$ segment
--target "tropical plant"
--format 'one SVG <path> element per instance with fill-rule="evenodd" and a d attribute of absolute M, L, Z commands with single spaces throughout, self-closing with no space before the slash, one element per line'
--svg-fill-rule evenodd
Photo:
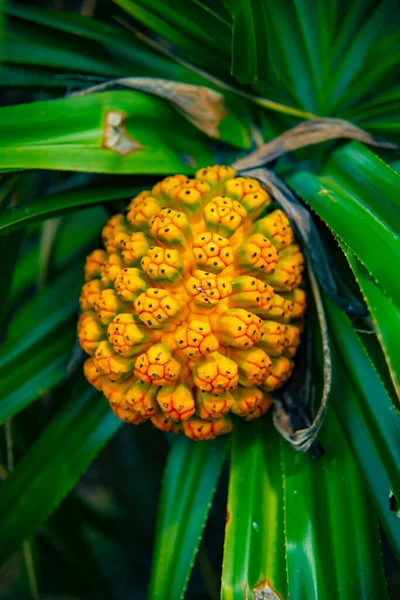
<path fill-rule="evenodd" d="M 58 2 L 0 3 L 1 98 L 0 119 L 0 226 L 1 272 L 0 421 L 3 426 L 0 447 L 0 546 L 2 598 L 146 598 L 150 600 L 178 600 L 182 598 L 267 599 L 382 599 L 395 594 L 394 560 L 400 558 L 400 485 L 399 354 L 400 162 L 398 158 L 400 95 L 397 66 L 400 59 L 400 13 L 397 1 L 220 0 L 87 0 L 61 10 Z M 233 165 L 239 173 L 258 178 L 291 219 L 308 260 L 308 317 L 294 375 L 274 401 L 274 414 L 249 422 L 238 420 L 232 433 L 203 443 L 153 429 L 150 424 L 134 427 L 115 418 L 101 394 L 88 385 L 82 374 L 83 355 L 75 337 L 85 257 L 98 246 L 101 232 L 109 217 L 123 210 L 131 198 L 169 174 L 189 174 L 213 164 Z"/>

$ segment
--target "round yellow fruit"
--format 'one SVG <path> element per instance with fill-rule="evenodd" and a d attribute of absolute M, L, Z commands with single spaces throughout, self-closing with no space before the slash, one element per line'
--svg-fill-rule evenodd
<path fill-rule="evenodd" d="M 126 215 L 114 215 L 103 229 L 104 250 L 95 250 L 87 258 L 80 302 L 82 310 L 78 325 L 78 337 L 83 350 L 90 355 L 84 366 L 85 376 L 92 385 L 103 392 L 115 414 L 127 423 L 139 424 L 147 420 L 162 431 L 181 432 L 195 440 L 206 440 L 231 431 L 233 425 L 232 414 L 248 420 L 262 416 L 272 403 L 271 392 L 284 384 L 292 373 L 294 356 L 299 345 L 307 297 L 301 286 L 304 259 L 287 218 L 280 209 L 271 210 L 271 198 L 256 179 L 238 177 L 231 167 L 213 166 L 198 171 L 192 180 L 180 174 L 165 178 L 150 191 L 143 191 L 130 202 Z"/>

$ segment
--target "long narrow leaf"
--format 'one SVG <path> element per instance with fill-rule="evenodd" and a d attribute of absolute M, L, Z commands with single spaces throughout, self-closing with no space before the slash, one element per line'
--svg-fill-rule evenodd
<path fill-rule="evenodd" d="M 378 523 L 364 490 L 362 479 L 350 452 L 343 433 L 334 412 L 330 410 L 321 438 L 326 454 L 314 463 L 309 455 L 294 455 L 290 448 L 281 440 L 285 515 L 285 531 L 288 573 L 288 596 L 298 599 L 335 600 L 339 597 L 345 599 L 387 598 L 387 594 L 380 549 Z"/>
<path fill-rule="evenodd" d="M 138 187 L 135 183 L 123 185 L 113 182 L 111 183 L 105 182 L 101 184 L 94 184 L 70 189 L 38 200 L 31 205 L 18 208 L 11 212 L 0 215 L 0 232 L 9 232 L 19 228 L 29 223 L 50 218 L 78 210 L 94 204 L 113 201 L 124 198 L 129 199 L 146 187 L 145 183 Z"/>
<path fill-rule="evenodd" d="M 4 41 L 4 58 L 7 63 L 33 65 L 53 68 L 59 71 L 66 70 L 78 73 L 85 73 L 103 76 L 121 76 L 129 66 L 129 62 L 115 57 L 99 44 L 87 39 L 80 38 L 78 47 L 73 37 L 61 31 L 56 34 L 51 30 L 29 23 L 9 18 Z"/>
<path fill-rule="evenodd" d="M 137 92 L 111 92 L 1 108 L 0 113 L 0 167 L 12 168 L 16 167 L 116 173 L 169 173 L 179 171 L 190 173 L 197 167 L 212 162 L 207 138 L 188 123 L 162 100 Z"/>
<path fill-rule="evenodd" d="M 399 196 L 400 176 L 388 165 L 379 158 L 369 149 L 359 144 L 347 144 L 333 153 L 330 158 L 327 168 L 330 177 L 334 178 L 342 187 L 346 187 L 354 196 L 360 199 L 368 206 L 392 229 L 400 235 L 400 200 Z"/>
<path fill-rule="evenodd" d="M 387 265 L 397 265 L 400 258 L 400 237 L 373 211 L 369 205 L 330 175 L 318 176 L 308 171 L 300 171 L 289 175 L 288 181 L 292 188 L 310 205 L 332 230 L 352 250 L 372 275 L 380 284 L 384 291 L 393 298 L 400 298 L 400 281 L 394 268 L 388 268 Z M 377 252 L 377 248 L 382 249 Z"/>
<path fill-rule="evenodd" d="M 353 31 L 351 42 L 346 50 L 340 58 L 338 66 L 329 82 L 330 88 L 331 103 L 329 107 L 330 111 L 336 109 L 345 91 L 349 88 L 359 72 L 363 68 L 365 59 L 374 41 L 381 33 L 390 19 L 396 18 L 396 8 L 394 3 L 389 0 L 383 0 L 361 25 L 357 30 Z"/>
<path fill-rule="evenodd" d="M 266 78 L 266 74 L 268 50 L 267 36 L 265 35 L 266 27 L 266 14 L 263 3 L 250 0 L 242 0 L 238 1 L 225 0 L 224 3 L 230 12 L 233 19 L 232 42 L 232 62 L 231 71 L 241 83 L 251 83 L 256 80 Z"/>
<path fill-rule="evenodd" d="M 251 423 L 236 422 L 233 434 L 230 476 L 221 591 L 221 600 L 241 600 L 252 597 L 249 592 L 264 582 L 269 582 L 264 590 L 266 599 L 285 598 L 287 593 L 287 583 L 283 515 L 283 497 L 279 453 L 279 437 L 268 419 L 261 419 Z"/>
<path fill-rule="evenodd" d="M 179 0 L 160 0 L 156 3 L 149 4 L 146 0 L 112 0 L 131 16 L 181 50 L 188 59 L 210 69 L 226 73 L 229 59 L 229 26 L 203 5 L 197 2 L 190 0 L 186 3 L 184 12 Z"/>
<path fill-rule="evenodd" d="M 298 107 L 318 115 L 321 109 L 319 98 L 319 93 L 321 69 L 317 64 L 318 60 L 310 55 L 309 46 L 312 42 L 304 34 L 299 22 L 296 6 L 296 2 L 291 0 L 274 4 L 263 0 L 264 9 L 266 14 L 264 21 L 267 25 L 268 46 L 268 70 L 272 74 L 275 85 L 283 87 L 286 95 L 290 96 Z M 319 37 L 313 22 L 313 15 L 316 11 L 308 10 L 311 17 L 311 35 L 314 44 Z M 307 26 L 305 22 L 307 15 L 303 13 L 303 26 Z M 260 39 L 263 35 L 262 29 L 259 34 Z M 317 51 L 314 45 L 314 53 L 317 56 Z M 258 19 L 261 26 L 263 22 Z"/>
<path fill-rule="evenodd" d="M 77 309 L 77 299 L 79 295 L 79 290 L 83 283 L 81 265 L 73 266 L 68 269 L 58 277 L 20 307 L 15 313 L 9 325 L 7 333 L 7 345 L 12 340 L 17 345 L 21 344 L 25 335 L 31 335 L 31 328 L 38 326 L 40 329 L 40 324 L 43 319 L 51 318 L 54 313 L 65 311 L 64 306 L 71 300 L 75 301 Z M 12 352 L 12 345 L 8 347 Z M 6 356 L 2 357 L 7 360 Z"/>
<path fill-rule="evenodd" d="M 52 512 L 77 481 L 99 451 L 122 424 L 111 412 L 107 403 L 95 390 L 88 390 L 70 399 L 43 434 L 17 466 L 15 470 L 2 485 L 0 499 L 0 526 L 2 534 L 0 548 L 0 563 L 3 564 L 16 550 L 22 541 L 37 531 L 41 527 Z"/>
<path fill-rule="evenodd" d="M 29 329 L 22 335 L 16 339 L 11 340 L 3 345 L 0 351 L 0 372 L 10 368 L 10 364 L 22 358 L 26 353 L 32 351 L 33 347 L 40 344 L 48 335 L 58 330 L 65 324 L 70 324 L 71 319 L 77 310 L 77 304 L 76 300 L 71 300 L 55 310 L 52 314 L 48 315 L 44 314 L 38 323 L 31 323 Z"/>
<path fill-rule="evenodd" d="M 241 600 L 245 598 L 278 600 L 287 597 L 299 599 L 334 600 L 338 597 L 363 599 L 387 597 L 379 544 L 379 535 L 377 519 L 365 494 L 360 473 L 352 457 L 339 422 L 331 410 L 321 436 L 326 455 L 314 462 L 309 455 L 297 454 L 264 423 L 240 423 L 234 432 L 221 596 L 222 600 Z"/>
<path fill-rule="evenodd" d="M 164 477 L 160 499 L 156 541 L 153 558 L 153 567 L 150 585 L 149 600 L 178 600 L 183 597 L 198 548 L 225 455 L 229 438 L 224 437 L 204 443 L 196 443 L 182 436 L 175 441 L 169 455 Z"/>
<path fill-rule="evenodd" d="M 2 376 L 2 389 L 0 397 L 0 423 L 2 424 L 9 418 L 16 414 L 41 397 L 66 378 L 68 371 L 68 363 L 75 336 L 74 331 L 63 335 L 54 343 L 50 344 L 33 357 L 23 362 L 21 366 L 13 368 L 8 376 Z"/>
<path fill-rule="evenodd" d="M 342 246 L 354 274 L 359 284 L 372 317 L 374 326 L 380 343 L 384 352 L 385 356 L 390 372 L 393 384 L 400 400 L 400 347 L 398 343 L 400 336 L 400 315 L 398 306 L 394 300 L 384 294 L 380 287 L 370 276 L 366 270 L 350 250 Z"/>
<path fill-rule="evenodd" d="M 375 370 L 358 336 L 346 314 L 335 306 L 330 300 L 326 298 L 325 305 L 333 336 L 345 364 L 346 370 L 355 389 L 360 406 L 370 427 L 370 434 L 379 450 L 392 483 L 394 493 L 396 497 L 400 499 L 400 417 L 394 408 L 391 398 L 386 391 L 378 374 Z"/>
<path fill-rule="evenodd" d="M 379 443 L 373 437 L 367 416 L 359 402 L 357 393 L 349 378 L 344 367 L 343 360 L 334 345 L 332 349 L 333 367 L 335 375 L 333 382 L 331 398 L 337 414 L 341 422 L 349 444 L 361 471 L 370 496 L 393 552 L 397 559 L 400 560 L 400 520 L 390 506 L 390 496 L 392 489 L 392 484 L 388 474 L 387 467 L 382 456 Z"/>

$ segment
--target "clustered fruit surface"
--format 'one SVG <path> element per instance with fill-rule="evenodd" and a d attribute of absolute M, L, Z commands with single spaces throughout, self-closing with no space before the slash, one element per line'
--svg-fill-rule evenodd
<path fill-rule="evenodd" d="M 285 214 L 279 209 L 270 211 L 271 198 L 255 179 L 236 177 L 233 168 L 214 166 L 197 171 L 194 180 L 178 174 L 160 181 L 151 191 L 143 191 L 130 202 L 126 215 L 115 214 L 103 229 L 104 250 L 96 250 L 87 257 L 84 284 L 80 299 L 82 311 L 78 326 L 80 345 L 89 356 L 84 365 L 84 373 L 89 382 L 104 393 L 116 415 L 125 422 L 137 424 L 149 419 L 154 426 L 164 431 L 183 432 L 190 438 L 203 441 L 228 432 L 233 428 L 232 413 L 248 420 L 262 416 L 272 403 L 271 392 L 283 385 L 291 375 L 294 357 L 299 343 L 306 303 L 306 292 L 301 288 L 304 259 Z"/>

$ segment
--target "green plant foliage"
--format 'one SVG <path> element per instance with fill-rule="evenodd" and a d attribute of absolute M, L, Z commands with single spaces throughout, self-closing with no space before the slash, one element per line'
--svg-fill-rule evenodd
<path fill-rule="evenodd" d="M 159 510 L 153 570 L 149 593 L 150 600 L 183 598 L 195 557 L 211 504 L 226 451 L 228 441 L 224 438 L 211 441 L 209 444 L 198 444 L 182 436 L 173 443 L 165 470 L 164 479 L 159 502 Z"/>
<path fill-rule="evenodd" d="M 344 597 L 386 597 L 386 589 L 382 570 L 376 571 L 374 566 L 380 562 L 379 538 L 376 519 L 371 506 L 366 498 L 361 477 L 350 453 L 338 420 L 332 411 L 320 436 L 328 456 L 315 463 L 309 455 L 295 455 L 287 444 L 278 438 L 270 423 L 240 423 L 233 434 L 232 457 L 221 598 L 227 600 L 243 598 L 244 590 L 269 594 L 271 598 L 336 598 L 338 593 Z M 365 569 L 371 574 L 368 579 L 358 574 Z"/>
<path fill-rule="evenodd" d="M 57 193 L 35 201 L 35 203 L 27 207 L 22 207 L 15 209 L 0 216 L 0 232 L 8 232 L 23 227 L 28 224 L 79 210 L 91 205 L 103 202 L 108 202 L 133 196 L 147 185 L 144 181 L 140 187 L 136 185 L 119 185 L 116 183 L 111 183 L 104 182 L 100 184 L 81 186 Z"/>
<path fill-rule="evenodd" d="M 122 210 L 134 195 L 170 173 L 192 174 L 202 166 L 231 163 L 303 120 L 324 117 L 346 119 L 378 137 L 400 144 L 400 89 L 397 72 L 400 58 L 400 13 L 398 0 L 330 0 L 314 3 L 303 0 L 109 0 L 75 3 L 33 2 L 0 1 L 0 325 L 0 560 L 5 580 L 12 582 L 7 598 L 75 598 L 159 600 L 243 600 L 331 600 L 396 598 L 392 561 L 400 559 L 400 359 L 398 339 L 400 334 L 400 168 L 396 153 L 340 140 L 303 148 L 278 159 L 272 167 L 312 213 L 342 293 L 366 305 L 365 317 L 349 316 L 323 295 L 332 353 L 332 387 L 326 421 L 310 454 L 295 453 L 273 426 L 271 417 L 236 424 L 232 435 L 201 443 L 155 431 L 149 426 L 122 426 L 99 393 L 89 390 L 81 374 L 83 359 L 75 340 L 85 256 L 100 244 L 101 231 L 109 216 Z M 319 399 L 324 367 L 318 330 L 312 327 L 313 355 L 304 385 Z M 309 323 L 315 325 L 315 307 L 310 301 Z M 141 90 L 128 87 L 141 77 Z"/>
<path fill-rule="evenodd" d="M 150 4 L 143 0 L 112 0 L 130 15 L 179 48 L 187 57 L 205 68 L 212 64 L 214 69 L 226 71 L 229 63 L 230 39 L 230 27 L 228 23 L 217 16 L 200 3 L 191 1 L 185 7 L 184 15 L 182 12 L 182 4 L 177 0 Z"/>
<path fill-rule="evenodd" d="M 399 561 L 400 555 L 400 522 L 395 512 L 391 508 L 388 501 L 392 486 L 380 449 L 371 435 L 370 425 L 358 401 L 357 395 L 338 352 L 334 346 L 332 350 L 335 376 L 332 388 L 331 400 L 340 419 L 347 438 L 360 468 L 370 496 L 394 553 Z"/>
<path fill-rule="evenodd" d="M 188 157 L 194 152 L 194 166 L 210 162 L 211 156 L 206 147 L 205 140 L 201 143 L 201 136 L 161 100 L 135 92 L 107 92 L 101 94 L 67 98 L 48 102 L 4 108 L 1 116 L 2 145 L 0 167 L 46 168 L 67 170 L 118 173 L 148 173 L 184 170 L 190 173 L 194 168 L 184 166 L 179 157 L 179 151 L 184 146 Z M 104 147 L 104 122 L 109 111 L 134 115 L 132 126 L 127 121 L 127 135 L 133 145 L 132 151 L 125 157 Z M 171 126 L 177 133 L 169 144 Z M 167 145 L 172 148 L 168 152 Z"/>
<path fill-rule="evenodd" d="M 68 492 L 106 442 L 117 430 L 121 424 L 108 409 L 105 403 L 99 401 L 99 395 L 89 389 L 79 393 L 73 386 L 73 394 L 69 402 L 61 409 L 60 413 L 2 486 L 1 504 L 2 510 L 1 524 L 2 534 L 2 542 L 0 550 L 0 562 L 4 562 L 7 557 L 14 552 L 24 539 L 37 531 L 58 504 Z M 36 476 L 40 470 L 40 477 Z"/>
<path fill-rule="evenodd" d="M 268 42 L 265 33 L 267 26 L 266 12 L 264 4 L 245 0 L 240 2 L 232 2 L 226 1 L 225 5 L 230 12 L 233 19 L 232 38 L 232 72 L 241 83 L 252 83 L 253 81 L 266 77 L 262 70 L 268 67 L 264 57 L 268 55 Z"/>
<path fill-rule="evenodd" d="M 221 596 L 224 600 L 242 598 L 245 590 L 249 591 L 264 580 L 268 580 L 270 588 L 283 597 L 287 592 L 284 527 L 284 509 L 281 468 L 279 454 L 279 438 L 271 423 L 258 421 L 251 423 L 237 423 L 232 437 L 231 466 L 227 510 Z"/>
<path fill-rule="evenodd" d="M 373 279 L 368 272 L 349 249 L 344 248 L 344 251 L 354 274 L 359 284 L 372 317 L 377 336 L 384 352 L 391 375 L 393 384 L 399 397 L 400 397 L 400 376 L 399 372 L 400 364 L 399 347 L 396 342 L 400 333 L 400 318 L 398 307 L 393 299 L 385 295 L 381 288 Z"/>
<path fill-rule="evenodd" d="M 68 370 L 67 368 L 71 350 L 71 346 L 74 340 L 73 323 L 70 319 L 68 324 L 70 331 L 61 335 L 57 341 L 53 342 L 45 340 L 46 348 L 39 355 L 32 358 L 28 357 L 24 358 L 23 368 L 16 366 L 8 367 L 13 370 L 7 375 L 3 375 L 2 388 L 2 398 L 0 412 L 0 422 L 3 423 L 8 419 L 42 396 L 66 378 Z"/>
<path fill-rule="evenodd" d="M 362 408 L 362 412 L 370 423 L 371 430 L 370 434 L 375 440 L 376 444 L 380 451 L 392 483 L 392 488 L 397 497 L 400 492 L 399 487 L 400 481 L 400 449 L 398 443 L 400 436 L 400 421 L 397 413 L 394 409 L 392 401 L 387 393 L 364 348 L 347 316 L 334 306 L 331 301 L 326 300 L 327 313 L 334 331 L 334 338 L 337 345 L 341 350 L 341 354 L 352 382 L 357 393 L 357 398 Z"/>
<path fill-rule="evenodd" d="M 392 220 L 396 226 L 395 206 L 399 200 L 395 198 L 394 185 L 386 196 L 384 190 L 380 194 L 384 199 L 382 203 L 385 208 L 376 209 L 375 204 L 379 201 L 375 195 L 372 203 L 368 196 L 364 197 L 359 189 L 362 185 L 353 180 L 352 188 L 346 182 L 349 172 L 342 178 L 340 173 L 335 169 L 335 156 L 332 160 L 333 166 L 332 172 L 330 160 L 325 166 L 323 172 L 298 171 L 293 173 L 288 180 L 292 187 L 329 226 L 335 235 L 341 239 L 359 259 L 369 272 L 380 284 L 386 294 L 393 298 L 400 298 L 400 283 L 395 269 L 387 269 L 387 260 L 390 264 L 397 265 L 400 255 L 400 236 L 391 228 Z M 399 176 L 387 167 L 383 166 L 383 170 L 388 170 L 393 178 L 400 180 Z M 384 211 L 390 222 L 380 216 Z M 365 242 L 374 239 L 374 244 Z"/>

